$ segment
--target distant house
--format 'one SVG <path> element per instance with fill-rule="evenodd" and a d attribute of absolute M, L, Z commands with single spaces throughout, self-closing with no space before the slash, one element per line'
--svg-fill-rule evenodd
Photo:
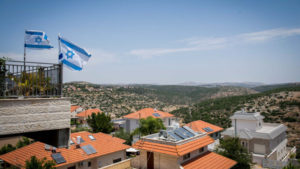
<path fill-rule="evenodd" d="M 136 112 L 123 116 L 124 119 L 126 119 L 125 128 L 127 132 L 131 132 L 135 130 L 135 129 L 139 127 L 139 121 L 140 119 L 149 117 L 158 118 L 162 119 L 164 126 L 167 127 L 171 126 L 176 120 L 174 116 L 175 115 L 169 114 L 171 113 L 161 111 L 151 108 L 145 108 Z"/>
<path fill-rule="evenodd" d="M 234 115 L 230 117 L 232 121 L 232 127 L 225 130 L 222 134 L 225 137 L 234 137 L 236 136 L 240 138 L 241 143 L 248 151 L 252 153 L 253 162 L 260 164 L 262 164 L 264 159 L 272 160 L 277 161 L 287 161 L 289 157 L 288 158 L 288 153 L 286 145 L 287 144 L 286 131 L 287 127 L 283 124 L 269 123 L 263 123 L 264 116 L 257 112 L 250 113 L 243 110 L 242 111 L 238 111 L 234 113 Z"/>
<path fill-rule="evenodd" d="M 216 141 L 208 146 L 209 150 L 214 150 L 215 148 L 219 143 L 219 139 L 221 136 L 221 131 L 224 129 L 220 127 L 209 123 L 201 120 L 196 120 L 198 121 L 194 121 L 187 124 L 185 125 L 187 126 L 194 130 L 194 131 L 202 133 L 206 133 Z"/>
<path fill-rule="evenodd" d="M 78 168 L 89 169 L 98 169 L 98 168 L 122 161 L 126 159 L 126 149 L 131 147 L 124 144 L 125 140 L 120 139 L 107 134 L 101 133 L 78 132 L 78 133 L 71 133 L 70 148 L 55 148 L 45 144 L 41 142 L 36 142 L 29 145 L 21 148 L 0 156 L 0 159 L 4 161 L 6 166 L 10 165 L 22 168 L 25 168 L 25 161 L 31 158 L 31 156 L 35 156 L 40 159 L 45 157 L 49 160 L 54 160 L 57 169 L 74 169 Z"/>
<path fill-rule="evenodd" d="M 198 133 L 186 126 L 172 130 L 166 130 L 159 133 L 154 134 L 142 137 L 142 138 L 132 146 L 140 151 L 140 155 L 133 159 L 131 163 L 133 168 L 145 168 L 152 169 L 156 168 L 165 169 L 208 169 L 213 168 L 220 169 L 218 168 L 227 169 L 231 168 L 237 163 L 230 159 L 220 155 L 213 152 L 208 151 L 208 145 L 214 142 L 214 139 L 213 139 L 205 133 Z"/>
<path fill-rule="evenodd" d="M 77 118 L 76 115 L 84 110 L 82 109 L 84 108 L 79 107 L 81 106 L 75 105 L 71 105 L 71 111 L 70 109 L 71 115 L 71 119 L 76 119 Z"/>
<path fill-rule="evenodd" d="M 76 115 L 78 123 L 82 124 L 84 126 L 88 126 L 87 122 L 88 116 L 90 116 L 93 114 L 91 113 L 99 114 L 97 113 L 102 113 L 102 112 L 101 110 L 96 108 L 97 109 L 88 109 L 79 113 Z"/>

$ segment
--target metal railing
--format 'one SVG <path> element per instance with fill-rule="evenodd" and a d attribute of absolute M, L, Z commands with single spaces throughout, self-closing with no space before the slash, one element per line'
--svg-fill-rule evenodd
<path fill-rule="evenodd" d="M 22 97 L 26 98 L 27 97 L 62 97 L 62 66 L 59 64 L 48 63 L 36 62 L 26 62 L 26 63 L 19 61 L 6 61 L 0 64 L 0 98 Z"/>

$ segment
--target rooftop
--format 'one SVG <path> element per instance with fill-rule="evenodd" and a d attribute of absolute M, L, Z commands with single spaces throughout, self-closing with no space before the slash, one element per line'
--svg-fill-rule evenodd
<path fill-rule="evenodd" d="M 81 107 L 77 105 L 71 105 L 71 112 L 73 112 L 77 109 Z"/>
<path fill-rule="evenodd" d="M 207 134 L 210 134 L 221 131 L 224 129 L 222 128 L 217 126 L 206 122 L 201 120 L 197 120 L 189 123 L 185 125 L 189 127 L 192 129 L 197 132 L 207 132 Z"/>
<path fill-rule="evenodd" d="M 206 168 L 213 169 L 228 169 L 234 166 L 237 162 L 226 157 L 220 155 L 213 152 L 208 152 L 204 154 L 183 164 L 182 165 L 184 169 L 196 169 L 194 168 L 201 169 L 208 169 Z"/>
<path fill-rule="evenodd" d="M 197 133 L 195 132 L 191 129 L 185 126 L 185 127 L 169 131 L 162 131 L 159 133 L 154 134 L 143 137 L 137 142 L 133 145 L 134 148 L 152 151 L 171 155 L 176 156 L 181 156 L 185 154 L 195 150 L 206 146 L 214 142 L 212 138 L 208 136 L 204 133 Z"/>
<path fill-rule="evenodd" d="M 233 116 L 230 117 L 230 119 L 235 119 L 250 120 L 259 120 L 264 118 L 265 117 L 259 114 L 261 113 L 257 112 L 247 112 L 243 110 L 235 112 Z"/>
<path fill-rule="evenodd" d="M 56 154 L 61 155 L 64 160 L 62 163 L 57 162 L 56 167 L 62 166 L 101 156 L 126 149 L 131 147 L 124 144 L 125 140 L 120 139 L 107 134 L 101 133 L 91 133 L 83 131 L 85 132 L 71 133 L 71 139 L 73 143 L 76 143 L 77 136 L 80 136 L 84 142 L 80 143 L 80 148 L 76 148 L 76 144 L 71 144 L 69 149 L 63 148 L 56 148 Z M 29 145 L 8 153 L 0 156 L 0 160 L 1 159 L 15 166 L 19 166 L 24 168 L 26 160 L 30 159 L 31 156 L 35 156 L 40 159 L 45 157 L 49 160 L 54 160 L 52 151 L 46 150 L 47 145 L 40 142 L 36 142 Z M 92 149 L 94 151 L 89 151 Z M 50 146 L 47 147 L 50 148 Z"/>
<path fill-rule="evenodd" d="M 237 131 L 238 136 L 241 138 L 249 139 L 256 138 L 268 139 L 272 139 L 276 137 L 281 134 L 281 133 L 286 131 L 287 127 L 286 126 L 282 124 L 272 123 L 263 123 L 261 128 L 255 131 L 247 130 L 249 129 L 244 129 Z M 231 127 L 227 129 L 221 134 L 225 135 L 234 136 L 234 127 Z"/>
<path fill-rule="evenodd" d="M 128 114 L 128 115 L 123 116 L 124 118 L 133 119 L 148 118 L 146 117 L 161 118 L 171 117 L 175 116 L 171 114 L 170 113 L 161 111 L 151 108 L 145 108 L 143 109 L 142 109 L 136 112 Z"/>
<path fill-rule="evenodd" d="M 92 115 L 92 113 L 96 113 L 97 114 L 103 112 L 101 110 L 96 108 L 97 109 L 89 109 L 84 111 L 77 114 L 76 117 L 87 117 Z"/>

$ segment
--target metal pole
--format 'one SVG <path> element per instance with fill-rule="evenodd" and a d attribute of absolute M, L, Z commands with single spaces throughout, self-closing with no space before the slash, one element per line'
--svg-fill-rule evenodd
<path fill-rule="evenodd" d="M 26 63 L 26 49 L 25 45 L 26 43 L 26 39 L 24 35 L 24 73 L 26 71 L 26 67 L 25 69 Z M 26 31 L 25 29 L 25 33 L 26 35 Z"/>
<path fill-rule="evenodd" d="M 60 77 L 60 83 L 59 81 L 60 85 L 60 95 L 62 98 L 62 95 L 63 91 L 62 93 L 63 87 L 63 67 L 62 63 L 59 63 Z M 60 34 L 58 34 L 58 49 L 59 47 L 58 54 L 58 58 L 61 52 L 60 38 Z"/>

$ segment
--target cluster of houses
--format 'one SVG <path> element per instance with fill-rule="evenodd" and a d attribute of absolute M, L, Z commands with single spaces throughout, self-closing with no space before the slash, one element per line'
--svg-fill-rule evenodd
<path fill-rule="evenodd" d="M 140 119 L 150 117 L 161 119 L 166 128 L 158 133 L 153 134 L 142 137 L 135 137 L 132 146 L 125 145 L 125 140 L 120 139 L 108 134 L 100 133 L 92 133 L 84 131 L 70 134 L 69 148 L 58 148 L 39 142 L 35 142 L 29 145 L 0 156 L 0 159 L 4 161 L 3 167 L 14 166 L 24 169 L 26 160 L 30 159 L 31 156 L 35 156 L 41 159 L 45 157 L 49 160 L 54 160 L 57 169 L 79 169 L 84 168 L 89 169 L 108 168 L 129 168 L 168 169 L 172 168 L 185 169 L 195 169 L 199 168 L 208 169 L 219 168 L 227 169 L 231 168 L 237 164 L 237 162 L 214 152 L 219 143 L 220 137 L 239 137 L 242 145 L 251 153 L 253 162 L 263 166 L 264 160 L 284 161 L 288 160 L 290 151 L 287 147 L 286 128 L 283 124 L 263 123 L 263 117 L 258 112 L 252 113 L 241 111 L 236 112 L 231 117 L 232 123 L 232 127 L 224 129 L 215 125 L 199 120 L 180 126 L 177 119 L 170 113 L 151 108 L 146 108 L 124 116 L 120 119 L 112 120 L 116 129 L 121 128 L 128 132 L 131 132 L 138 128 Z M 71 118 L 82 125 L 88 126 L 86 119 L 93 113 L 103 113 L 98 109 L 92 109 L 84 110 L 79 106 L 71 106 Z M 128 158 L 128 152 L 137 152 L 138 155 L 132 158 Z"/>

